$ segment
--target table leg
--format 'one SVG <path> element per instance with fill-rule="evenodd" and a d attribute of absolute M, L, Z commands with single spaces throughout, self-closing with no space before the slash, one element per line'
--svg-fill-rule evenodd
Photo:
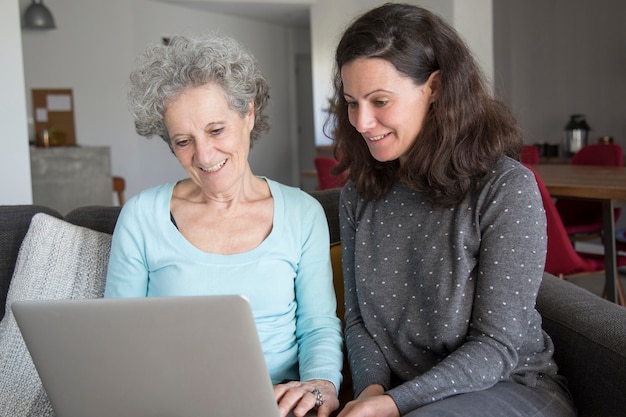
<path fill-rule="evenodd" d="M 604 240 L 605 262 L 605 289 L 608 301 L 616 302 L 617 298 L 616 278 L 618 280 L 616 258 L 615 231 L 614 207 L 613 200 L 602 200 Z"/>

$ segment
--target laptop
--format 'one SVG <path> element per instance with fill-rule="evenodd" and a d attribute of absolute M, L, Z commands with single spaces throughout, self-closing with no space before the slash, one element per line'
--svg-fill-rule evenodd
<path fill-rule="evenodd" d="M 161 416 L 194 417 L 277 417 L 279 413 L 249 303 L 244 297 L 233 295 L 207 296 L 31 301 L 14 302 L 11 306 L 17 322 L 56 415 L 60 417 Z"/>

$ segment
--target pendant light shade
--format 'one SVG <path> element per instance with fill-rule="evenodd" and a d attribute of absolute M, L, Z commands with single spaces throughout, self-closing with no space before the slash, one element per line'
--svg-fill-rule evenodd
<path fill-rule="evenodd" d="M 27 29 L 43 30 L 48 29 L 55 29 L 56 27 L 53 16 L 47 7 L 44 5 L 42 0 L 32 0 L 32 3 L 28 6 L 23 15 L 22 28 Z"/>

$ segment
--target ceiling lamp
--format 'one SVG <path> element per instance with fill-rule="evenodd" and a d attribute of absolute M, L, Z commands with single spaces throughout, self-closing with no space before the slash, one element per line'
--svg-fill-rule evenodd
<path fill-rule="evenodd" d="M 23 15 L 22 28 L 27 29 L 43 30 L 48 29 L 55 29 L 56 27 L 53 16 L 47 7 L 44 5 L 42 0 L 32 0 L 32 3 L 28 6 Z"/>

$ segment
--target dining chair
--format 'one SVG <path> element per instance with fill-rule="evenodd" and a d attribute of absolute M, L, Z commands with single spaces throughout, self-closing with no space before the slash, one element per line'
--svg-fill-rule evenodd
<path fill-rule="evenodd" d="M 112 177 L 113 185 L 113 191 L 116 193 L 118 201 L 118 205 L 122 206 L 125 202 L 125 198 L 124 194 L 125 188 L 125 179 L 122 177 L 118 176 L 114 176 Z"/>
<path fill-rule="evenodd" d="M 337 159 L 329 157 L 314 157 L 314 164 L 316 169 L 318 181 L 318 190 L 322 190 L 341 187 L 343 185 L 346 175 L 343 173 L 337 176 L 332 173 L 332 169 L 338 165 L 339 163 Z"/>
<path fill-rule="evenodd" d="M 572 240 L 583 240 L 600 236 L 603 229 L 602 203 L 595 201 L 577 200 L 571 199 L 559 198 L 556 202 L 556 206 L 568 234 Z M 590 165 L 623 166 L 624 162 L 623 152 L 621 146 L 614 144 L 598 143 L 585 146 L 578 151 L 572 158 L 570 162 L 573 165 Z M 621 214 L 621 208 L 617 207 L 614 212 L 615 221 L 617 222 Z"/>
<path fill-rule="evenodd" d="M 539 154 L 539 150 L 536 146 L 532 145 L 523 145 L 520 155 L 520 161 L 525 164 L 538 164 L 540 155 Z"/>
<path fill-rule="evenodd" d="M 569 237 L 555 204 L 547 188 L 540 177 L 531 166 L 525 164 L 534 174 L 541 196 L 547 220 L 547 251 L 545 267 L 545 271 L 564 279 L 568 279 L 580 276 L 593 275 L 604 272 L 605 268 L 604 255 L 583 253 L 576 251 L 572 242 Z M 626 307 L 626 300 L 618 272 L 615 278 L 619 304 Z M 626 256 L 617 255 L 617 267 L 626 266 Z M 606 287 L 603 292 L 606 297 Z"/>

